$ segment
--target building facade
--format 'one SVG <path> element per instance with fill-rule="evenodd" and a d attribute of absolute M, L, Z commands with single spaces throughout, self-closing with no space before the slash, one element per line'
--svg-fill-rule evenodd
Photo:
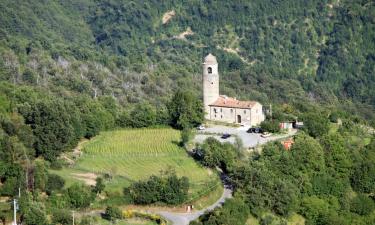
<path fill-rule="evenodd" d="M 205 57 L 203 65 L 203 97 L 205 116 L 206 119 L 209 120 L 253 126 L 259 125 L 265 118 L 262 105 L 258 102 L 254 101 L 241 101 L 234 98 L 228 97 L 224 95 L 219 95 L 219 81 L 218 64 L 215 56 L 210 54 Z"/>

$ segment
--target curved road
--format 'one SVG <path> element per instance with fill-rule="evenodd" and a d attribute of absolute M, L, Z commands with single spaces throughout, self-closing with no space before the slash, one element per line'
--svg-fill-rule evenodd
<path fill-rule="evenodd" d="M 232 190 L 228 188 L 224 184 L 224 191 L 222 195 L 219 200 L 212 205 L 202 210 L 197 211 L 189 213 L 175 213 L 166 211 L 154 212 L 164 217 L 166 219 L 170 221 L 175 225 L 188 225 L 191 221 L 195 220 L 206 212 L 211 211 L 217 207 L 222 205 L 225 201 L 226 199 L 231 198 L 232 198 Z"/>

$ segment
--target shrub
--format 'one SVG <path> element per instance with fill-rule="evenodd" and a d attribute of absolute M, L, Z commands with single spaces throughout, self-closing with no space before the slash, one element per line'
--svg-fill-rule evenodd
<path fill-rule="evenodd" d="M 260 125 L 263 130 L 268 132 L 275 133 L 279 132 L 280 130 L 279 121 L 275 120 L 265 120 L 267 121 L 263 121 Z"/>
<path fill-rule="evenodd" d="M 187 197 L 189 186 L 189 181 L 187 177 L 178 178 L 174 172 L 167 172 L 167 174 L 159 177 L 157 176 L 151 176 L 148 180 L 144 181 L 139 181 L 134 183 L 129 187 L 124 189 L 125 196 L 130 196 L 134 203 L 139 204 L 148 204 L 152 203 L 161 202 L 168 204 L 173 205 L 181 203 L 185 201 Z"/>
<path fill-rule="evenodd" d="M 185 146 L 192 138 L 193 137 L 193 133 L 191 129 L 186 128 L 182 130 L 181 133 L 181 146 Z"/>
<path fill-rule="evenodd" d="M 316 113 L 310 113 L 303 116 L 303 121 L 305 126 L 304 129 L 305 130 L 307 131 L 309 135 L 315 138 L 318 137 L 320 137 L 328 133 L 329 129 L 329 120 L 323 115 Z"/>
<path fill-rule="evenodd" d="M 113 221 L 117 219 L 122 219 L 122 213 L 120 209 L 116 207 L 110 206 L 109 205 L 106 209 L 104 214 L 103 217 L 105 219 Z"/>
<path fill-rule="evenodd" d="M 104 178 L 98 177 L 96 179 L 96 184 L 93 190 L 96 194 L 100 194 L 105 188 L 105 185 L 103 179 Z"/>
<path fill-rule="evenodd" d="M 60 190 L 64 187 L 65 183 L 65 181 L 61 176 L 54 174 L 48 174 L 48 180 L 46 186 L 46 192 L 49 194 L 51 194 L 53 191 Z"/>
<path fill-rule="evenodd" d="M 62 210 L 60 209 L 55 211 L 54 210 L 52 220 L 54 224 L 68 225 L 72 224 L 72 216 L 70 212 L 71 211 L 66 210 Z"/>
<path fill-rule="evenodd" d="M 65 195 L 69 201 L 71 206 L 75 208 L 84 208 L 88 207 L 94 198 L 93 193 L 92 193 L 90 188 L 84 185 L 78 184 L 74 184 L 66 190 Z"/>
<path fill-rule="evenodd" d="M 375 208 L 375 204 L 372 199 L 363 194 L 360 194 L 356 196 L 356 197 L 352 199 L 350 207 L 350 211 L 356 213 L 360 215 L 369 215 Z"/>
<path fill-rule="evenodd" d="M 23 223 L 25 223 L 27 225 L 48 225 L 45 211 L 43 209 L 40 204 L 29 204 L 23 214 Z"/>

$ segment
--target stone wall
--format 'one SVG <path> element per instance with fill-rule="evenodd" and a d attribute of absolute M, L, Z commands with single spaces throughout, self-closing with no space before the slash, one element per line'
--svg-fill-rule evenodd
<path fill-rule="evenodd" d="M 217 121 L 229 123 L 236 123 L 251 126 L 255 126 L 259 125 L 263 120 L 264 122 L 265 117 L 262 110 L 262 105 L 256 102 L 255 106 L 250 109 L 219 107 L 212 106 L 211 105 L 209 114 L 207 119 Z"/>

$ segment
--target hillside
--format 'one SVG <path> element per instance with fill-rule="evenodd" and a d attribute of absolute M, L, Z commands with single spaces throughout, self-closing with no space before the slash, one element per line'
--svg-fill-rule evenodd
<path fill-rule="evenodd" d="M 0 6 L 0 41 L 2 61 L 0 65 L 0 79 L 47 87 L 58 87 L 92 96 L 113 95 L 123 104 L 139 102 L 150 98 L 153 103 L 164 103 L 173 90 L 180 88 L 200 89 L 200 63 L 205 54 L 212 52 L 218 56 L 223 83 L 223 93 L 241 98 L 250 98 L 265 102 L 296 102 L 305 101 L 340 105 L 344 108 L 371 118 L 375 104 L 374 53 L 374 3 L 370 1 L 293 1 L 256 0 L 252 1 L 191 1 L 184 3 L 173 1 L 98 1 L 83 0 L 75 1 L 1 1 Z"/>
<path fill-rule="evenodd" d="M 146 0 L 1 0 L 0 5 L 0 221 L 5 224 L 12 220 L 12 198 L 18 198 L 18 222 L 30 225 L 72 224 L 71 211 L 77 212 L 79 225 L 122 221 L 126 223 L 141 217 L 140 223 L 164 223 L 160 216 L 140 213 L 125 208 L 154 206 L 184 209 L 194 196 L 201 196 L 195 208 L 202 208 L 220 195 L 221 187 L 213 191 L 209 187 L 218 180 L 213 171 L 220 167 L 225 188 L 233 188 L 233 198 L 211 213 L 207 213 L 191 224 L 226 224 L 241 225 L 245 223 L 275 224 L 298 223 L 307 224 L 375 224 L 375 139 L 375 2 L 370 0 L 208 0 L 204 1 Z M 256 100 L 263 104 L 267 119 L 259 127 L 272 133 L 284 132 L 278 127 L 282 121 L 303 121 L 304 125 L 294 138 L 294 144 L 287 152 L 279 142 L 273 142 L 256 149 L 245 149 L 240 139 L 233 145 L 208 139 L 201 144 L 193 143 L 195 128 L 205 122 L 202 98 L 202 60 L 210 52 L 218 58 L 220 78 L 220 93 L 242 100 Z M 159 170 L 168 168 L 166 173 L 158 175 Z M 92 217 L 99 210 L 105 214 Z"/>

